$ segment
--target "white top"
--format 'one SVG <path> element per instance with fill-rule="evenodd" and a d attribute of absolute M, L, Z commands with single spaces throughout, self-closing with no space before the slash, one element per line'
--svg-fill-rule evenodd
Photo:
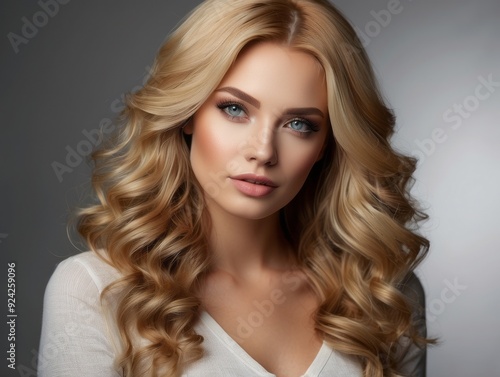
<path fill-rule="evenodd" d="M 235 377 L 246 377 L 253 376 L 274 377 L 275 375 L 269 372 L 240 347 L 207 312 L 202 311 L 200 324 L 196 328 L 198 333 L 205 337 L 204 344 L 206 351 L 206 358 L 201 359 L 194 363 L 188 368 L 183 376 L 189 377 L 208 376 Z M 324 342 L 317 355 L 305 373 L 300 377 L 343 377 L 362 376 L 361 366 L 352 358 L 347 357 L 332 349 Z"/>
<path fill-rule="evenodd" d="M 43 322 L 39 354 L 38 377 L 122 377 L 122 373 L 114 364 L 115 358 L 120 349 L 118 333 L 113 320 L 107 313 L 112 312 L 100 303 L 100 294 L 107 285 L 120 276 L 117 270 L 105 263 L 92 252 L 85 252 L 69 258 L 59 264 L 48 283 L 44 299 Z M 196 332 L 204 337 L 203 345 L 205 352 L 204 357 L 186 367 L 183 377 L 251 377 L 255 376 L 270 377 L 276 376 L 270 373 L 239 346 L 207 312 L 203 311 L 195 328 Z M 324 343 L 303 377 L 348 377 L 362 376 L 362 368 L 356 359 L 337 352 Z"/>

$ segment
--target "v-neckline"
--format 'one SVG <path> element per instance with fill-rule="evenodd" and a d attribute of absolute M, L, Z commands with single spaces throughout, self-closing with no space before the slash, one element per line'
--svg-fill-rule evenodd
<path fill-rule="evenodd" d="M 233 339 L 207 311 L 201 310 L 200 319 L 217 338 L 222 341 L 229 351 L 242 361 L 243 363 L 263 377 L 276 377 L 276 375 L 268 371 L 258 362 Z M 332 354 L 332 349 L 323 341 L 322 345 L 312 362 L 304 373 L 299 377 L 318 377 L 320 372 L 325 366 Z"/>

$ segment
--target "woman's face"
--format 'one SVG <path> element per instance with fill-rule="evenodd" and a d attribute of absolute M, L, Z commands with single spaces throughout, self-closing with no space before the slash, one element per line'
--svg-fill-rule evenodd
<path fill-rule="evenodd" d="M 220 210 L 241 217 L 252 219 L 261 219 L 276 213 L 294 198 L 303 185 L 312 167 L 321 157 L 328 131 L 327 95 L 324 72 L 319 62 L 309 54 L 271 43 L 259 43 L 244 51 L 216 89 L 193 117 L 193 123 L 184 130 L 192 135 L 190 156 L 193 172 L 204 190 L 209 211 Z"/>

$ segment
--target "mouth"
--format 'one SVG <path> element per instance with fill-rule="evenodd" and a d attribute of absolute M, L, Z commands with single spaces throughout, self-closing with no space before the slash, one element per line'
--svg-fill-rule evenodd
<path fill-rule="evenodd" d="M 272 181 L 266 177 L 262 176 L 258 176 L 253 174 L 245 174 L 241 175 L 229 177 L 236 189 L 246 196 L 250 197 L 259 198 L 265 197 L 271 194 L 278 186 Z"/>
<path fill-rule="evenodd" d="M 274 188 L 278 187 L 274 182 L 266 177 L 252 174 L 245 174 L 241 175 L 230 177 L 231 179 L 250 183 L 252 184 L 266 186 Z"/>

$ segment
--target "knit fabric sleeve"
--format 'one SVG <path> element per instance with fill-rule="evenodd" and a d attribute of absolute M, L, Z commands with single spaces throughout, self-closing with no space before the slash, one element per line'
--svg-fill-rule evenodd
<path fill-rule="evenodd" d="M 89 251 L 69 258 L 59 264 L 50 279 L 45 291 L 38 365 L 38 377 L 67 377 L 71 376 L 88 377 L 122 377 L 120 371 L 114 364 L 117 350 L 115 341 L 116 333 L 110 326 L 106 307 L 101 305 L 100 296 L 101 290 L 115 277 L 117 272 Z"/>

